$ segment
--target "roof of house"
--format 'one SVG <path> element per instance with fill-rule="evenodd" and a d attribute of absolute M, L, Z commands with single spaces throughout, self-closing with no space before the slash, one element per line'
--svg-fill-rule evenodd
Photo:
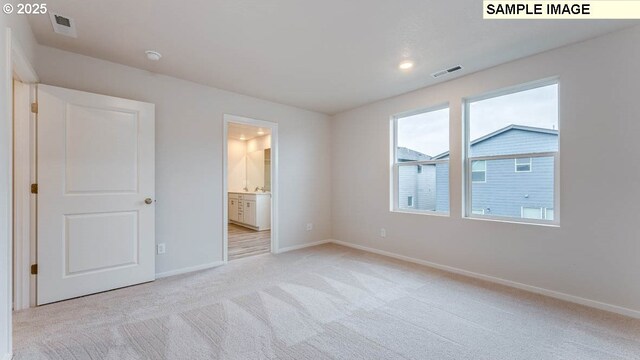
<path fill-rule="evenodd" d="M 558 130 L 542 128 L 511 124 L 511 125 L 505 127 L 497 130 L 493 132 L 471 141 L 470 145 L 472 146 L 489 139 L 509 131 L 513 130 L 530 131 L 528 132 L 543 133 L 553 135 L 558 135 Z M 430 158 L 433 160 L 437 160 L 445 157 L 449 155 L 449 151 L 447 151 Z"/>
<path fill-rule="evenodd" d="M 405 147 L 398 147 L 396 151 L 398 161 L 415 161 L 430 160 L 431 156 L 422 153 Z"/>

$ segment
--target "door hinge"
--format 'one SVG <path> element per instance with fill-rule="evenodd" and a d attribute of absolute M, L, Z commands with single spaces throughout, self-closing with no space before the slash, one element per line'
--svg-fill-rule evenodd
<path fill-rule="evenodd" d="M 31 193 L 34 194 L 38 194 L 38 184 L 31 184 Z"/>
<path fill-rule="evenodd" d="M 36 102 L 32 103 L 31 104 L 31 112 L 37 114 L 38 112 L 38 103 Z"/>
<path fill-rule="evenodd" d="M 31 264 L 31 274 L 33 275 L 37 275 L 38 273 L 38 266 L 37 264 L 33 264 L 32 266 Z"/>

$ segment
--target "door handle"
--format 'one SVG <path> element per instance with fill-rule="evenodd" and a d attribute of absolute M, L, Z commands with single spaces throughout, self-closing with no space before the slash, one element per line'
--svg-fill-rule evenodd
<path fill-rule="evenodd" d="M 153 200 L 151 198 L 147 198 L 143 201 L 146 202 L 144 203 L 148 205 L 153 203 Z"/>

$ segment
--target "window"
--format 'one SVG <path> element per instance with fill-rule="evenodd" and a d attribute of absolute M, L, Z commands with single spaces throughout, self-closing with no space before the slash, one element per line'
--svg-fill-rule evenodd
<path fill-rule="evenodd" d="M 482 160 L 478 160 L 480 161 L 473 161 L 472 164 L 472 181 L 475 182 L 479 182 L 483 183 L 486 182 L 486 161 Z"/>
<path fill-rule="evenodd" d="M 515 172 L 531 172 L 531 165 L 532 159 L 530 158 L 516 158 L 515 161 Z"/>
<path fill-rule="evenodd" d="M 522 210 L 521 217 L 525 219 L 543 219 L 543 210 L 542 208 L 538 208 L 522 207 Z"/>
<path fill-rule="evenodd" d="M 406 211 L 422 213 L 449 213 L 449 107 L 443 107 L 422 111 L 416 111 L 400 115 L 393 118 L 393 150 L 394 157 L 392 169 L 392 211 Z"/>
<path fill-rule="evenodd" d="M 470 99 L 465 102 L 465 214 L 469 217 L 480 217 L 502 219 L 520 219 L 525 222 L 549 223 L 558 221 L 553 211 L 557 206 L 557 166 L 559 137 L 558 124 L 558 86 L 556 82 L 545 82 L 521 87 L 517 89 Z"/>
<path fill-rule="evenodd" d="M 483 215 L 485 214 L 485 209 L 472 209 L 472 213 L 474 214 L 478 214 Z"/>

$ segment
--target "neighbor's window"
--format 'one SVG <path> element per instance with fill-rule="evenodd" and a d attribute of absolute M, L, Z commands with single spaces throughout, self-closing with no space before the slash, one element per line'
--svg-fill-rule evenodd
<path fill-rule="evenodd" d="M 531 170 L 531 158 L 516 158 L 515 161 L 515 171 L 518 172 L 530 172 Z"/>
<path fill-rule="evenodd" d="M 449 213 L 449 110 L 447 106 L 435 109 L 396 116 L 393 120 L 393 133 L 394 137 L 393 146 L 394 157 L 393 170 L 393 210 L 407 211 L 425 213 Z"/>
<path fill-rule="evenodd" d="M 470 217 L 508 218 L 523 219 L 527 222 L 558 222 L 553 210 L 557 208 L 556 181 L 559 137 L 558 124 L 558 83 L 547 84 L 524 87 L 515 91 L 506 92 L 493 96 L 484 96 L 466 102 L 466 181 L 466 214 Z"/>
<path fill-rule="evenodd" d="M 472 164 L 472 181 L 475 182 L 486 182 L 486 161 L 482 160 L 477 160 L 479 161 L 473 161 Z"/>

